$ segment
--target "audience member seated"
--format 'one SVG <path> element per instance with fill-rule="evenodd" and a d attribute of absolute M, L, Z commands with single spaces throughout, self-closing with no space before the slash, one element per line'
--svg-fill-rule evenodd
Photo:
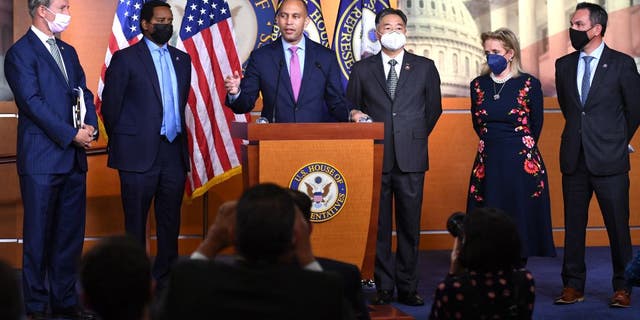
<path fill-rule="evenodd" d="M 126 237 L 112 237 L 101 241 L 84 255 L 81 262 L 80 278 L 82 289 L 82 299 L 86 307 L 98 314 L 101 320 L 135 320 L 148 319 L 148 308 L 151 298 L 152 286 L 150 261 L 144 248 L 132 238 Z"/>
<path fill-rule="evenodd" d="M 331 259 L 320 257 L 316 257 L 316 261 L 318 261 L 324 271 L 334 272 L 340 275 L 343 281 L 345 298 L 347 299 L 354 311 L 357 319 L 361 320 L 370 319 L 368 310 L 362 290 L 361 280 L 362 278 L 360 271 L 357 266 L 347 263 Z M 291 195 L 295 201 L 296 205 L 301 211 L 305 220 L 309 227 L 309 234 L 313 229 L 313 225 L 311 222 L 311 210 L 312 202 L 308 195 L 302 192 L 295 190 L 290 190 Z"/>
<path fill-rule="evenodd" d="M 3 261 L 0 261 L 0 319 L 13 320 L 19 320 L 23 318 L 22 301 L 18 279 L 16 271 L 10 266 Z"/>
<path fill-rule="evenodd" d="M 626 268 L 625 273 L 625 277 L 628 284 L 629 288 L 634 287 L 640 287 L 640 251 L 638 251 L 637 255 L 629 262 Z"/>
<path fill-rule="evenodd" d="M 205 241 L 198 250 L 196 256 L 212 258 L 233 242 L 240 257 L 236 264 L 225 264 L 213 260 L 193 259 L 177 264 L 171 272 L 167 286 L 158 307 L 158 319 L 203 319 L 207 318 L 234 319 L 352 319 L 353 315 L 348 305 L 344 302 L 342 281 L 336 274 L 321 272 L 321 268 L 312 253 L 308 226 L 287 190 L 273 184 L 260 184 L 245 191 L 237 204 L 231 203 L 222 207 Z"/>
<path fill-rule="evenodd" d="M 449 273 L 444 280 L 437 286 L 431 312 L 430 319 L 531 319 L 534 304 L 535 288 L 532 274 L 524 269 L 516 269 L 520 264 L 520 240 L 515 225 L 508 215 L 499 209 L 487 208 L 478 208 L 464 217 L 461 236 L 456 237 L 451 255 L 451 264 Z"/>

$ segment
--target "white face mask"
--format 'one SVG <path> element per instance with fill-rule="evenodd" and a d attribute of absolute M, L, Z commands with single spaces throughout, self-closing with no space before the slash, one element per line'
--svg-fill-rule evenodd
<path fill-rule="evenodd" d="M 71 16 L 69 15 L 64 14 L 60 13 L 55 13 L 48 8 L 45 7 L 46 10 L 50 12 L 55 14 L 55 16 L 54 21 L 51 22 L 45 19 L 47 21 L 49 28 L 51 32 L 56 33 L 63 32 L 69 26 L 71 18 Z"/>
<path fill-rule="evenodd" d="M 406 36 L 402 33 L 394 31 L 393 32 L 389 32 L 382 35 L 380 39 L 381 44 L 383 47 L 393 51 L 397 50 L 403 47 L 406 43 Z"/>

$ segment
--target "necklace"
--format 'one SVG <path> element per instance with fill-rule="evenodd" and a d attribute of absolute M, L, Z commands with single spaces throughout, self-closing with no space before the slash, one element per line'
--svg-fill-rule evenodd
<path fill-rule="evenodd" d="M 493 86 L 494 92 L 493 99 L 496 100 L 500 99 L 500 94 L 504 87 L 505 87 L 506 83 L 507 82 L 502 83 L 502 84 L 499 90 L 496 89 L 496 84 L 494 81 Z"/>
<path fill-rule="evenodd" d="M 492 82 L 494 91 L 493 99 L 496 100 L 500 99 L 500 94 L 504 87 L 505 87 L 506 83 L 512 76 L 511 72 L 508 75 L 501 79 L 497 79 L 493 73 L 490 73 L 490 77 L 494 81 Z M 496 83 L 501 84 L 499 91 L 496 87 Z"/>
<path fill-rule="evenodd" d="M 500 84 L 504 83 L 509 80 L 512 76 L 512 74 L 510 73 L 505 76 L 506 77 L 500 79 L 496 77 L 493 73 L 490 73 L 490 76 L 493 81 Z"/>

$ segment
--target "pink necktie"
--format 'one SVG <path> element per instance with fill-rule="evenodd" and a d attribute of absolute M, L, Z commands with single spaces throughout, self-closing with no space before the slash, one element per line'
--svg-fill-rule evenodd
<path fill-rule="evenodd" d="M 294 99 L 297 101 L 300 89 L 301 81 L 301 76 L 300 65 L 299 60 L 297 54 L 298 46 L 292 46 L 288 48 L 291 52 L 290 67 L 290 74 L 291 84 L 293 91 Z"/>

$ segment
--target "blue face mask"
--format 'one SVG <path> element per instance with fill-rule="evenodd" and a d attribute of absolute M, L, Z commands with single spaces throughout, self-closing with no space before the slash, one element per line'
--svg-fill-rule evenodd
<path fill-rule="evenodd" d="M 502 73 L 507 67 L 508 62 L 504 56 L 497 54 L 487 54 L 487 63 L 490 69 L 494 75 L 498 75 Z"/>

